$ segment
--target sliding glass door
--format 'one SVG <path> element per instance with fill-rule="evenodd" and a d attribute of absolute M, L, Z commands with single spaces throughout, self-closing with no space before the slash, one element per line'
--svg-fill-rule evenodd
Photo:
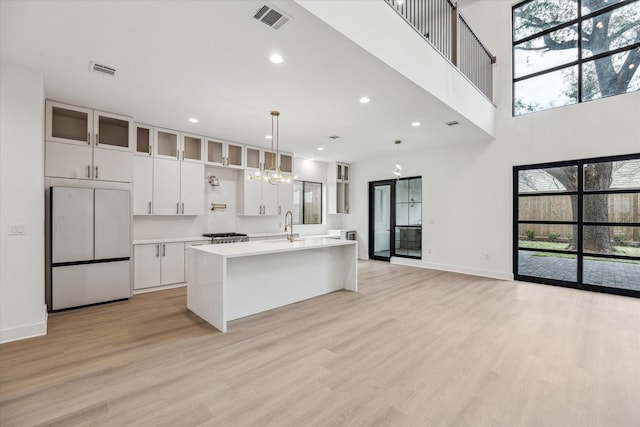
<path fill-rule="evenodd" d="M 635 296 L 640 296 L 640 155 L 614 157 L 514 167 L 514 272 L 516 279 Z"/>

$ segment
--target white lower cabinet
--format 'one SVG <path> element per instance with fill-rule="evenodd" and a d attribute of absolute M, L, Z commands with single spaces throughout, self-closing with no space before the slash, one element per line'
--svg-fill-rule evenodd
<path fill-rule="evenodd" d="M 185 266 L 184 242 L 172 242 L 170 243 L 138 244 L 134 246 L 134 261 L 135 265 L 134 270 L 134 289 L 141 289 L 184 282 L 185 278 L 184 266 Z"/>

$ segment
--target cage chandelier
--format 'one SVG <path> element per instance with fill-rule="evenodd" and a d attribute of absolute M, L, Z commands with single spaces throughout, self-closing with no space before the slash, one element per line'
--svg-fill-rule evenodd
<path fill-rule="evenodd" d="M 291 183 L 293 178 L 293 177 L 287 175 L 283 175 L 280 165 L 279 142 L 279 117 L 280 113 L 277 111 L 271 111 L 272 120 L 271 145 L 271 150 L 270 154 L 272 157 L 275 153 L 275 158 L 270 163 L 267 169 L 267 159 L 265 155 L 264 174 L 259 169 L 253 174 L 249 176 L 249 179 L 261 179 L 268 182 L 273 185 L 278 185 L 282 183 Z M 275 142 L 275 152 L 274 149 L 274 140 Z"/>

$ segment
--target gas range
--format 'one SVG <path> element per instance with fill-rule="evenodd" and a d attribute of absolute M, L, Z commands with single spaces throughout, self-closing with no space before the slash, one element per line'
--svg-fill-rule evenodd
<path fill-rule="evenodd" d="M 211 239 L 211 244 L 231 243 L 240 242 L 244 242 L 249 241 L 249 237 L 245 234 L 232 232 L 227 232 L 225 233 L 213 233 L 203 234 L 203 236 Z"/>

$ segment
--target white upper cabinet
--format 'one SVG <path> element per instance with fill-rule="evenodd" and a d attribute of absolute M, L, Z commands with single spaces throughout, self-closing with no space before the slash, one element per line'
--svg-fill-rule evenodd
<path fill-rule="evenodd" d="M 203 163 L 204 153 L 204 137 L 185 133 L 180 133 L 181 145 L 182 154 L 181 159 L 186 162 Z"/>
<path fill-rule="evenodd" d="M 134 156 L 133 161 L 133 215 L 151 215 L 153 212 L 153 169 L 154 158 L 147 156 Z"/>
<path fill-rule="evenodd" d="M 293 155 L 289 153 L 286 153 L 280 152 L 280 167 L 282 172 L 291 174 L 293 171 Z"/>
<path fill-rule="evenodd" d="M 56 142 L 83 145 L 127 151 L 131 151 L 133 139 L 133 122 L 129 117 L 65 104 L 53 101 L 46 101 L 46 140 Z"/>
<path fill-rule="evenodd" d="M 245 146 L 245 167 L 251 169 L 263 170 L 263 149 L 256 147 L 249 146 Z"/>
<path fill-rule="evenodd" d="M 350 188 L 350 165 L 345 163 L 334 163 L 329 165 L 328 188 L 328 207 L 327 212 L 330 214 L 349 214 Z"/>
<path fill-rule="evenodd" d="M 223 166 L 231 168 L 241 169 L 245 166 L 244 159 L 244 145 L 212 138 L 205 138 L 205 143 L 206 155 L 205 162 L 210 165 L 219 166 Z"/>
<path fill-rule="evenodd" d="M 106 148 L 125 151 L 130 151 L 132 147 L 133 137 L 133 124 L 131 119 L 123 116 L 97 111 L 93 111 L 94 137 L 94 143 L 96 147 L 102 148 Z"/>
<path fill-rule="evenodd" d="M 73 144 L 84 145 L 92 145 L 93 119 L 93 110 L 85 108 L 72 106 L 52 101 L 46 101 L 46 139 L 50 141 Z"/>
<path fill-rule="evenodd" d="M 158 158 L 171 159 L 176 161 L 180 159 L 180 132 L 172 130 L 159 128 L 154 128 L 154 147 L 153 152 L 154 157 Z"/>
<path fill-rule="evenodd" d="M 134 154 L 142 156 L 153 156 L 153 127 L 151 126 L 136 123 L 134 126 L 134 136 L 135 140 L 134 145 Z"/>
<path fill-rule="evenodd" d="M 180 215 L 204 215 L 205 190 L 204 164 L 199 164 L 183 162 L 181 165 L 180 174 Z"/>

